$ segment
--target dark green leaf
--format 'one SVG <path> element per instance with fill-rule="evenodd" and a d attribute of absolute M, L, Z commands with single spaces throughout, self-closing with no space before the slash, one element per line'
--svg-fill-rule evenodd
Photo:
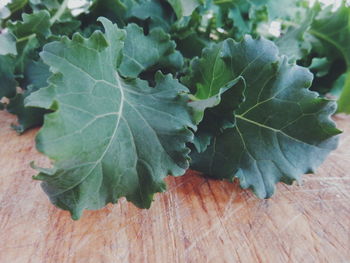
<path fill-rule="evenodd" d="M 16 92 L 16 89 L 17 83 L 15 79 L 14 72 L 14 67 L 15 61 L 14 57 L 13 57 L 9 55 L 0 55 L 0 99 L 4 97 L 10 98 L 14 96 Z"/>
<path fill-rule="evenodd" d="M 6 110 L 11 113 L 16 115 L 18 119 L 18 125 L 12 125 L 12 126 L 18 133 L 22 133 L 28 129 L 31 128 L 41 125 L 43 121 L 43 117 L 47 110 L 36 108 L 30 108 L 32 107 L 26 108 L 24 105 L 24 101 L 26 97 L 30 95 L 32 91 L 31 90 L 27 90 L 24 94 L 16 94 L 16 96 L 10 99 L 10 103 L 6 106 Z"/>
<path fill-rule="evenodd" d="M 281 37 L 275 41 L 276 45 L 279 47 L 280 53 L 289 57 L 293 61 L 299 60 L 304 57 L 310 53 L 312 47 L 309 42 L 305 41 L 304 37 L 305 33 L 309 30 L 314 19 L 314 18 L 319 10 L 318 6 L 313 7 L 315 8 L 309 10 L 305 19 L 300 25 L 293 26 L 289 27 L 288 31 Z"/>
<path fill-rule="evenodd" d="M 178 18 L 179 19 L 184 16 L 190 16 L 194 10 L 195 9 L 201 4 L 204 2 L 201 0 L 167 0 L 169 3 L 173 8 Z"/>
<path fill-rule="evenodd" d="M 2 8 L 0 10 L 0 20 L 3 19 L 5 19 L 9 17 L 14 13 L 22 9 L 27 5 L 28 1 L 29 0 L 11 0 L 9 3 Z"/>
<path fill-rule="evenodd" d="M 18 119 L 18 125 L 13 125 L 13 127 L 18 133 L 22 133 L 28 129 L 41 125 L 43 121 L 43 115 L 49 111 L 46 110 L 24 106 L 24 101 L 31 93 L 36 91 L 44 87 L 48 86 L 47 81 L 51 74 L 47 65 L 46 65 L 41 62 L 31 61 L 28 65 L 25 70 L 24 75 L 24 79 L 22 82 L 23 86 L 22 87 L 26 89 L 23 93 L 19 93 L 12 98 L 11 96 L 10 103 L 6 106 L 7 111 L 11 113 L 16 115 Z"/>
<path fill-rule="evenodd" d="M 146 36 L 141 28 L 135 24 L 129 24 L 126 28 L 127 35 L 123 52 L 123 59 L 119 69 L 121 74 L 126 77 L 137 77 L 142 72 L 151 69 L 159 69 L 166 68 L 174 72 L 182 68 L 183 64 L 183 59 L 181 54 L 177 51 L 175 51 L 175 42 L 170 40 L 170 35 L 166 34 L 161 28 L 154 29 Z"/>
<path fill-rule="evenodd" d="M 204 39 L 197 34 L 193 33 L 182 39 L 177 39 L 176 43 L 177 45 L 177 49 L 180 50 L 183 55 L 184 56 L 188 58 L 192 58 L 200 55 L 202 50 L 209 44 L 209 40 Z"/>
<path fill-rule="evenodd" d="M 33 14 L 23 14 L 22 17 L 23 21 L 8 22 L 8 27 L 10 31 L 16 38 L 16 44 L 18 55 L 16 58 L 16 71 L 22 75 L 28 62 L 32 60 L 37 58 L 37 54 L 36 49 L 40 48 L 40 44 L 45 43 L 46 38 L 50 36 L 51 32 L 50 31 L 51 22 L 50 24 L 50 14 L 46 11 L 40 11 Z"/>
<path fill-rule="evenodd" d="M 245 79 L 246 87 L 243 93 L 245 98 L 245 102 L 233 101 L 235 110 L 229 109 L 236 119 L 235 126 L 224 129 L 219 135 L 213 137 L 210 145 L 205 152 L 192 154 L 193 160 L 193 168 L 205 173 L 214 178 L 233 180 L 235 177 L 239 178 L 241 186 L 245 188 L 252 188 L 256 195 L 262 198 L 270 197 L 273 193 L 277 182 L 291 183 L 295 180 L 299 180 L 301 174 L 314 171 L 325 158 L 331 150 L 335 149 L 337 142 L 335 135 L 339 133 L 334 124 L 329 118 L 335 109 L 335 103 L 317 97 L 316 93 L 310 92 L 308 88 L 312 81 L 312 76 L 307 69 L 288 64 L 287 60 L 279 57 L 277 47 L 271 42 L 263 39 L 257 40 L 247 38 L 239 44 L 229 39 L 223 43 L 222 56 L 234 79 L 240 76 Z M 223 111 L 220 115 L 228 114 Z"/>
<path fill-rule="evenodd" d="M 38 37 L 47 38 L 50 33 L 50 14 L 46 11 L 40 11 L 33 14 L 22 14 L 22 21 L 8 22 L 7 26 L 10 30 L 16 37 L 18 41 L 31 35 L 34 34 Z"/>
<path fill-rule="evenodd" d="M 137 22 L 143 25 L 147 24 L 147 28 L 150 29 L 160 27 L 167 31 L 170 29 L 171 24 L 174 20 L 174 14 L 171 9 L 172 8 L 166 6 L 163 1 L 159 0 L 96 0 L 91 9 L 91 14 L 88 16 L 90 20 L 95 20 L 98 16 L 102 15 L 115 22 L 120 26 L 123 27 L 129 22 Z"/>
<path fill-rule="evenodd" d="M 309 68 L 311 70 L 315 73 L 317 77 L 323 77 L 327 75 L 328 74 L 331 67 L 331 61 L 324 57 L 325 58 L 314 58 Z"/>
<path fill-rule="evenodd" d="M 160 0 L 143 0 L 133 6 L 128 10 L 128 14 L 127 16 L 128 20 L 132 20 L 135 18 L 144 21 L 148 20 L 148 28 L 151 29 L 159 27 L 163 28 L 165 31 L 169 31 L 171 26 L 175 19 L 175 16 L 170 7 L 169 8 Z"/>
<path fill-rule="evenodd" d="M 310 32 L 313 35 L 318 38 L 322 45 L 318 47 L 317 51 L 321 55 L 327 56 L 329 60 L 333 60 L 342 59 L 346 62 L 348 74 L 350 77 L 350 7 L 346 6 L 345 0 L 343 4 L 336 12 L 332 12 L 330 8 L 326 9 L 321 12 L 313 23 Z M 343 92 L 340 96 L 338 103 L 338 111 L 343 112 L 350 113 L 350 81 L 346 81 L 343 90 Z"/>

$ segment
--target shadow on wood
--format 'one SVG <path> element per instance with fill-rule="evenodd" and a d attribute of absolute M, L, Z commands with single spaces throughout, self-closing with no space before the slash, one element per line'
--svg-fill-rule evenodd
<path fill-rule="evenodd" d="M 33 129 L 20 137 L 8 127 L 16 119 L 2 111 L 0 119 L 0 262 L 22 263 L 33 262 L 109 262 L 284 262 L 349 262 L 350 256 L 350 118 L 343 116 L 335 117 L 339 127 L 345 130 L 338 150 L 333 153 L 319 170 L 317 175 L 306 175 L 302 186 L 287 186 L 280 184 L 276 195 L 270 200 L 258 200 L 248 191 L 240 190 L 237 184 L 205 179 L 190 171 L 184 177 L 167 179 L 168 190 L 165 194 L 157 194 L 151 210 L 140 210 L 123 199 L 116 205 L 109 205 L 102 210 L 85 212 L 81 220 L 76 222 L 71 220 L 68 212 L 59 210 L 50 204 L 39 183 L 30 178 L 36 172 L 29 167 L 30 161 L 35 160 L 36 164 L 45 166 L 49 164 L 48 160 L 36 152 L 34 144 L 34 137 L 37 131 Z"/>

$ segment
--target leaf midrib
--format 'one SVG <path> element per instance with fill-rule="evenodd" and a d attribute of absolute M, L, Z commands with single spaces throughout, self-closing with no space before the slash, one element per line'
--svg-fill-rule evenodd
<path fill-rule="evenodd" d="M 85 71 L 67 59 L 59 56 L 51 52 L 45 51 L 52 55 L 58 58 L 63 59 L 68 63 L 80 71 L 85 74 L 95 82 L 99 82 L 101 81 L 118 88 L 120 91 L 120 96 L 121 94 L 120 101 L 119 110 L 118 110 L 116 115 L 118 116 L 114 130 L 108 144 L 105 149 L 100 158 L 93 162 L 94 164 L 86 176 L 83 177 L 80 181 L 68 188 L 55 194 L 54 196 L 57 196 L 70 190 L 74 188 L 78 185 L 80 184 L 90 176 L 92 172 L 103 159 L 109 150 L 114 140 L 118 130 L 119 125 L 121 120 L 124 107 L 125 95 L 117 72 L 115 72 L 115 77 L 116 83 L 111 83 L 107 81 L 103 80 L 97 80 L 89 73 Z M 100 53 L 98 53 L 99 57 L 100 59 Z"/>
<path fill-rule="evenodd" d="M 119 89 L 121 93 L 119 110 L 116 112 L 103 114 L 106 116 L 113 114 L 118 115 L 118 118 L 114 130 L 107 146 L 99 159 L 90 164 L 94 164 L 87 174 L 78 182 L 70 187 L 51 196 L 57 196 L 66 192 L 73 189 L 80 184 L 90 176 L 92 172 L 96 168 L 98 164 L 100 164 L 105 156 L 108 152 L 114 140 L 117 133 L 120 122 L 123 117 L 124 102 L 128 103 L 149 126 L 153 130 L 157 137 L 158 136 L 155 130 L 150 126 L 146 120 L 142 115 L 125 97 L 124 89 L 120 81 L 120 77 L 116 71 L 115 74 L 116 84 L 105 80 L 99 80 L 95 79 L 92 75 L 65 58 L 63 58 L 51 52 L 45 51 L 58 58 L 63 59 L 68 63 L 80 71 L 85 74 L 92 80 L 95 82 L 103 82 L 114 87 Z M 126 92 L 135 93 L 135 91 L 130 90 L 126 90 Z M 162 149 L 168 153 L 164 148 Z"/>
<path fill-rule="evenodd" d="M 290 139 L 300 143 L 304 144 L 317 148 L 321 149 L 323 148 L 300 140 L 289 135 L 281 130 L 271 127 L 261 123 L 255 121 L 247 118 L 241 115 L 235 115 L 235 117 L 239 119 L 254 125 L 258 126 L 259 128 L 263 128 L 274 132 L 277 133 L 279 133 L 285 136 Z M 237 126 L 239 125 L 237 124 L 236 124 Z"/>

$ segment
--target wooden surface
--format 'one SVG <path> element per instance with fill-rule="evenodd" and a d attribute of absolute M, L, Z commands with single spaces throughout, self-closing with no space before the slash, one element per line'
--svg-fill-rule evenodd
<path fill-rule="evenodd" d="M 350 262 L 350 117 L 336 117 L 340 128 L 345 130 L 338 150 L 331 155 L 316 175 L 305 175 L 303 186 L 291 186 L 279 185 L 277 194 L 271 200 L 258 200 L 250 192 L 241 190 L 234 184 L 203 179 L 192 173 L 180 178 L 167 178 L 169 191 L 164 194 L 158 194 L 151 210 L 140 210 L 122 199 L 118 205 L 109 205 L 102 210 L 85 212 L 81 220 L 76 222 L 72 221 L 68 213 L 60 210 L 51 205 L 40 187 L 40 183 L 30 179 L 36 172 L 29 167 L 29 162 L 33 160 L 40 165 L 48 165 L 48 161 L 35 150 L 34 143 L 35 129 L 20 137 L 8 127 L 15 119 L 8 114 L 1 112 L 0 117 L 0 263 L 80 262 L 84 263 L 145 262 L 279 262 L 328 262 L 341 263 Z"/>

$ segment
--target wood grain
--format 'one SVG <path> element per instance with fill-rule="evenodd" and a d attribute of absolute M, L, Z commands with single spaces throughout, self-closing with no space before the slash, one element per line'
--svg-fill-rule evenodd
<path fill-rule="evenodd" d="M 0 118 L 0 263 L 80 262 L 84 263 L 117 262 L 277 262 L 330 262 L 341 263 L 350 262 L 350 117 L 336 117 L 337 124 L 344 130 L 339 149 L 333 153 L 319 170 L 318 174 L 304 176 L 303 186 L 291 186 L 279 185 L 277 194 L 271 200 L 258 200 L 250 192 L 240 190 L 236 184 L 204 179 L 190 171 L 182 178 L 167 178 L 169 191 L 164 194 L 157 194 L 151 210 L 141 210 L 128 203 L 123 199 L 116 205 L 109 205 L 102 210 L 85 212 L 81 220 L 76 222 L 72 221 L 68 213 L 60 210 L 51 205 L 40 187 L 40 183 L 30 179 L 36 173 L 28 165 L 33 159 L 39 165 L 49 165 L 48 160 L 36 152 L 33 139 L 38 130 L 32 130 L 21 136 L 16 135 L 8 126 L 15 121 L 14 117 L 2 112 Z"/>

